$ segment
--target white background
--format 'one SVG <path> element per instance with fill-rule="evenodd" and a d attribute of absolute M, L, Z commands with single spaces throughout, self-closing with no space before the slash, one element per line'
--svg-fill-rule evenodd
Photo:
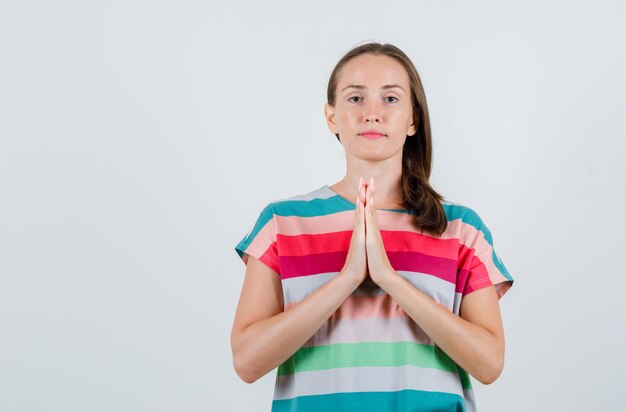
<path fill-rule="evenodd" d="M 269 411 L 275 371 L 251 385 L 241 382 L 232 368 L 229 335 L 245 269 L 234 249 L 266 203 L 335 183 L 344 176 L 344 152 L 322 117 L 328 78 L 337 60 L 352 47 L 370 40 L 395 44 L 411 57 L 421 75 L 430 108 L 434 146 L 433 186 L 447 198 L 474 208 L 492 231 L 496 249 L 516 282 L 501 302 L 506 334 L 506 364 L 500 379 L 487 387 L 473 380 L 480 411 L 565 411 L 616 410 L 623 402 L 625 281 L 624 154 L 626 91 L 626 12 L 622 2 L 387 1 L 243 2 L 171 1 L 1 1 L 0 12 L 0 411 Z"/>

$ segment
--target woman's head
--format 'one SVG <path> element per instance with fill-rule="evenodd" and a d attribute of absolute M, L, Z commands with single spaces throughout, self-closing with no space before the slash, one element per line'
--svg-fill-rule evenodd
<path fill-rule="evenodd" d="M 425 95 L 420 78 L 414 65 L 407 55 L 398 48 L 390 44 L 369 43 L 354 48 L 348 52 L 340 59 L 331 73 L 328 84 L 327 91 L 327 103 L 331 106 L 335 107 L 337 100 L 338 88 L 343 68 L 348 62 L 359 56 L 367 54 L 378 56 L 387 56 L 398 62 L 403 68 L 408 76 L 408 81 L 410 89 L 410 100 L 412 108 L 413 118 L 414 123 L 420 129 L 430 131 L 428 112 Z M 337 139 L 340 140 L 339 134 L 336 134 Z"/>
<path fill-rule="evenodd" d="M 354 57 L 344 63 L 337 77 L 333 105 L 324 105 L 329 128 L 338 136 L 349 157 L 375 162 L 385 160 L 390 164 L 396 162 L 400 165 L 404 143 L 409 135 L 413 135 L 416 131 L 412 105 L 412 95 L 409 77 L 403 65 L 393 58 L 382 54 L 365 53 Z M 365 138 L 367 130 L 380 133 L 380 138 Z"/>
<path fill-rule="evenodd" d="M 349 144 L 361 131 L 373 129 L 394 134 L 387 136 L 385 150 L 402 152 L 402 183 L 403 204 L 406 209 L 416 214 L 416 221 L 421 228 L 440 234 L 445 230 L 447 220 L 440 201 L 444 198 L 432 189 L 429 180 L 432 162 L 432 146 L 429 114 L 426 98 L 419 74 L 409 57 L 397 47 L 390 44 L 369 43 L 354 48 L 346 53 L 338 62 L 331 73 L 327 89 L 327 102 L 325 110 L 331 129 L 340 142 Z M 351 76 L 358 72 L 357 77 L 368 79 L 376 78 L 380 84 L 389 84 L 384 79 L 394 79 L 402 88 L 389 88 L 382 97 L 387 100 L 390 90 L 400 94 L 398 102 L 379 99 L 380 105 L 374 108 L 374 112 L 356 111 L 352 96 L 346 95 L 351 89 L 342 90 L 352 83 L 342 75 L 347 67 Z M 342 114 L 340 122 L 331 122 L 335 112 Z M 369 68 L 375 62 L 384 69 Z M 378 146 L 370 145 L 371 150 L 378 150 Z"/>

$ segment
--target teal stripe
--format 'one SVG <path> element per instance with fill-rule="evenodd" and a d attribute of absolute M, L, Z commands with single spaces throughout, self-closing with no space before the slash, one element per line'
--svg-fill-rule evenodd
<path fill-rule="evenodd" d="M 353 210 L 355 209 L 345 202 L 339 201 L 338 196 L 334 196 L 324 199 L 317 198 L 306 200 L 288 200 L 273 202 L 275 215 L 284 216 L 312 217 L 328 215 L 349 210 Z"/>
<path fill-rule="evenodd" d="M 318 198 L 306 200 L 287 200 L 274 202 L 273 204 L 276 215 L 286 216 L 311 217 L 327 215 L 340 212 L 355 210 L 355 205 L 350 203 L 345 199 L 338 195 L 334 195 L 327 198 Z M 408 211 L 395 209 L 384 209 L 400 213 L 409 213 Z"/>
<path fill-rule="evenodd" d="M 240 257 L 243 257 L 244 252 L 256 236 L 263 228 L 273 217 L 273 213 L 272 208 L 270 203 L 269 205 L 265 206 L 257 219 L 253 228 L 235 247 L 236 251 Z"/>
<path fill-rule="evenodd" d="M 306 217 L 310 217 L 323 216 L 355 209 L 341 200 L 340 196 L 333 196 L 325 199 L 318 198 L 306 200 L 286 200 L 273 202 L 269 204 L 262 210 L 253 228 L 235 247 L 236 251 L 241 258 L 245 250 L 250 244 L 259 232 L 275 215 L 289 217 L 289 216 Z"/>
<path fill-rule="evenodd" d="M 375 366 L 389 367 L 407 365 L 435 368 L 446 371 L 458 372 L 460 368 L 450 357 L 437 346 L 430 345 L 407 341 L 399 342 L 376 342 L 346 343 L 308 347 L 302 347 L 278 367 L 277 375 L 291 375 L 298 372 L 346 367 Z M 469 383 L 468 379 L 463 386 L 470 387 L 465 385 Z"/>
<path fill-rule="evenodd" d="M 476 212 L 472 209 L 466 206 L 450 204 L 443 204 L 444 209 L 448 222 L 457 219 L 461 219 L 463 222 L 472 226 L 483 233 L 484 237 L 492 247 L 492 259 L 495 265 L 498 269 L 509 281 L 513 282 L 513 279 L 502 261 L 495 251 L 491 232 Z"/>
<path fill-rule="evenodd" d="M 287 412 L 291 411 L 306 412 L 335 411 L 350 412 L 392 412 L 442 411 L 459 412 L 466 412 L 465 401 L 461 396 L 455 394 L 414 390 L 403 390 L 395 392 L 348 392 L 323 395 L 302 396 L 284 400 L 273 400 L 272 405 L 272 412 Z"/>

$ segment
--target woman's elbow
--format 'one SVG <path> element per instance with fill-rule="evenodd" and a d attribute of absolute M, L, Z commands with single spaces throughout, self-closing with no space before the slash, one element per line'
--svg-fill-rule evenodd
<path fill-rule="evenodd" d="M 247 364 L 242 361 L 240 356 L 233 355 L 233 366 L 236 373 L 243 382 L 250 384 L 255 382 L 259 377 Z"/>
<path fill-rule="evenodd" d="M 496 381 L 501 374 L 504 366 L 504 360 L 502 356 L 498 356 L 488 367 L 483 368 L 483 370 L 474 377 L 482 384 L 487 385 L 491 384 Z"/>
<path fill-rule="evenodd" d="M 236 370 L 237 375 L 239 376 L 242 381 L 248 384 L 251 384 L 255 382 L 258 378 L 253 376 L 249 374 L 246 374 L 243 372 Z"/>
<path fill-rule="evenodd" d="M 243 347 L 243 342 L 241 342 L 240 337 L 241 333 L 234 329 L 231 333 L 230 346 L 231 344 L 232 361 L 233 367 L 236 373 L 241 380 L 246 383 L 254 383 L 259 377 L 255 375 L 251 363 L 247 359 L 245 352 L 242 351 Z"/>

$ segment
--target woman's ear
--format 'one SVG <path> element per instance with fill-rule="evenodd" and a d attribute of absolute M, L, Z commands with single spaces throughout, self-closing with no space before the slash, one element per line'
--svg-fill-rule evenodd
<path fill-rule="evenodd" d="M 334 107 L 327 103 L 325 103 L 324 106 L 324 114 L 329 128 L 333 134 L 337 134 L 337 128 L 336 124 L 334 120 Z"/>
<path fill-rule="evenodd" d="M 412 136 L 416 133 L 416 129 L 417 130 L 415 125 L 416 123 L 414 120 L 410 125 L 407 131 L 407 136 Z"/>

